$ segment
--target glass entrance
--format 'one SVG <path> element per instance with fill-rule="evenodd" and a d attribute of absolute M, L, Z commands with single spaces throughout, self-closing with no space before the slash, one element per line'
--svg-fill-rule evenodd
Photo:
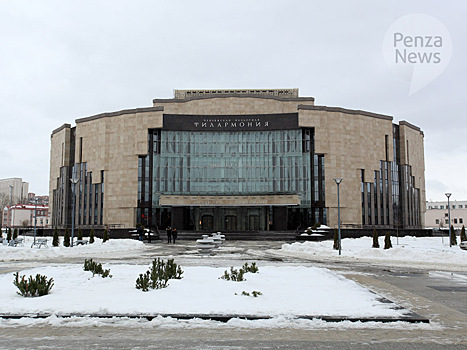
<path fill-rule="evenodd" d="M 225 230 L 228 231 L 233 231 L 237 230 L 237 217 L 233 215 L 226 215 L 225 218 Z"/>
<path fill-rule="evenodd" d="M 208 231 L 212 231 L 214 227 L 213 226 L 213 216 L 211 215 L 203 215 L 202 218 L 201 222 L 202 230 Z"/>

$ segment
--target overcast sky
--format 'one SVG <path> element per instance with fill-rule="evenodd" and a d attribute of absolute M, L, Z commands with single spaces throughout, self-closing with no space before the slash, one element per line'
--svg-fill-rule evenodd
<path fill-rule="evenodd" d="M 300 96 L 314 96 L 316 104 L 365 110 L 393 116 L 395 122 L 406 120 L 420 127 L 425 135 L 425 151 L 427 199 L 445 200 L 444 192 L 452 192 L 454 200 L 467 200 L 467 128 L 465 103 L 467 99 L 467 4 L 461 1 L 290 1 L 253 0 L 239 1 L 141 1 L 98 1 L 38 1 L 0 0 L 0 116 L 1 120 L 0 153 L 0 178 L 19 177 L 30 183 L 30 192 L 48 194 L 50 139 L 51 131 L 65 123 L 74 124 L 75 119 L 101 113 L 152 105 L 152 98 L 173 98 L 173 89 L 278 88 L 300 88 Z M 383 42 L 389 27 L 404 15 L 423 14 L 435 17 L 445 26 L 452 40 L 452 56 L 445 70 L 434 80 L 416 93 L 409 95 L 410 82 L 403 79 L 386 65 L 383 53 Z"/>

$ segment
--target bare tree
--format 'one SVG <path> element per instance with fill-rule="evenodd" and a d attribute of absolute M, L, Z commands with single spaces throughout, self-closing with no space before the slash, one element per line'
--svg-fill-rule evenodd
<path fill-rule="evenodd" d="M 4 209 L 6 206 L 10 205 L 10 195 L 9 195 L 5 193 L 0 193 L 0 227 L 3 226 L 3 219 Z"/>

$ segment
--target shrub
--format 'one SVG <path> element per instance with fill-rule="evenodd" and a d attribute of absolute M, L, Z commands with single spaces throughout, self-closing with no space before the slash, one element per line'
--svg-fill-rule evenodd
<path fill-rule="evenodd" d="M 95 242 L 95 238 L 94 229 L 91 229 L 89 237 L 89 244 L 93 244 Z"/>
<path fill-rule="evenodd" d="M 156 289 L 167 288 L 169 279 L 181 279 L 182 277 L 183 271 L 180 266 L 175 263 L 173 259 L 168 259 L 166 262 L 159 258 L 156 258 L 152 263 L 152 265 L 148 271 L 144 274 L 140 274 L 136 281 L 136 288 L 144 291 L 148 291 L 150 289 Z"/>
<path fill-rule="evenodd" d="M 81 227 L 78 229 L 78 235 L 77 239 L 79 240 L 83 240 L 83 235 Z"/>
<path fill-rule="evenodd" d="M 457 240 L 456 233 L 454 229 L 453 225 L 451 225 L 451 244 L 453 245 L 457 245 Z"/>
<path fill-rule="evenodd" d="M 109 240 L 109 236 L 108 231 L 109 230 L 105 229 L 103 235 L 103 243 L 104 243 Z"/>
<path fill-rule="evenodd" d="M 256 297 L 263 294 L 259 291 L 255 291 L 255 290 L 251 292 L 251 296 Z M 242 291 L 241 295 L 244 296 L 250 296 L 250 293 L 245 291 Z M 237 293 L 234 294 L 237 295 Z"/>
<path fill-rule="evenodd" d="M 14 241 L 17 237 L 18 239 L 18 230 L 19 229 L 15 228 L 13 234 L 13 239 Z"/>
<path fill-rule="evenodd" d="M 65 247 L 69 247 L 70 245 L 70 237 L 69 232 L 67 227 L 65 230 L 64 238 L 63 243 L 63 244 Z"/>
<path fill-rule="evenodd" d="M 384 249 L 389 249 L 393 247 L 392 244 L 390 234 L 389 232 L 386 232 L 385 236 L 385 240 L 384 243 L 385 241 Z"/>
<path fill-rule="evenodd" d="M 93 277 L 97 274 L 101 275 L 102 279 L 108 277 L 112 278 L 112 275 L 110 275 L 110 269 L 108 269 L 104 270 L 101 263 L 97 263 L 95 262 L 91 259 L 85 259 L 84 268 L 85 271 L 90 271 L 93 273 Z"/>
<path fill-rule="evenodd" d="M 11 228 L 8 228 L 7 235 L 7 239 L 8 243 L 10 240 L 11 242 L 12 236 Z"/>
<path fill-rule="evenodd" d="M 339 244 L 338 233 L 338 229 L 334 229 L 333 241 L 334 239 L 333 248 L 335 250 L 339 250 Z"/>
<path fill-rule="evenodd" d="M 460 235 L 460 239 L 461 243 L 463 241 L 467 241 L 467 237 L 465 232 L 465 228 L 463 224 Z"/>
<path fill-rule="evenodd" d="M 49 293 L 54 284 L 52 277 L 47 281 L 47 276 L 43 275 L 37 274 L 34 279 L 31 275 L 26 281 L 25 275 L 20 277 L 18 272 L 14 273 L 15 279 L 13 283 L 19 290 L 18 294 L 27 297 L 34 297 L 46 295 Z"/>
<path fill-rule="evenodd" d="M 254 261 L 250 267 L 247 262 L 238 270 L 233 268 L 232 266 L 230 269 L 230 273 L 226 270 L 224 271 L 224 275 L 219 278 L 222 279 L 230 281 L 245 281 L 244 275 L 249 272 L 252 273 L 257 273 L 259 270 Z"/>
<path fill-rule="evenodd" d="M 380 248 L 379 242 L 378 239 L 378 234 L 376 230 L 374 230 L 373 233 L 373 241 L 372 248 Z"/>
<path fill-rule="evenodd" d="M 57 228 L 55 227 L 53 235 L 53 238 L 52 245 L 55 247 L 59 246 L 59 236 Z"/>

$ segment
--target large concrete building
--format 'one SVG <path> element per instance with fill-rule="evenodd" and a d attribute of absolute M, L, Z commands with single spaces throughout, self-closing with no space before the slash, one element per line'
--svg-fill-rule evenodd
<path fill-rule="evenodd" d="M 335 178 L 341 178 L 340 191 L 341 222 L 344 227 L 422 228 L 425 209 L 424 136 L 419 128 L 404 121 L 394 124 L 391 116 L 356 110 L 315 105 L 313 97 L 300 97 L 297 89 L 276 89 L 272 90 L 175 90 L 174 99 L 153 99 L 153 106 L 100 114 L 75 120 L 76 126 L 65 124 L 53 131 L 51 137 L 50 202 L 53 226 L 71 226 L 72 178 L 76 184 L 75 224 L 79 226 L 107 226 L 134 227 L 139 223 L 149 226 L 176 226 L 179 230 L 210 231 L 230 231 L 293 230 L 320 222 L 335 227 L 337 223 L 338 202 Z"/>

